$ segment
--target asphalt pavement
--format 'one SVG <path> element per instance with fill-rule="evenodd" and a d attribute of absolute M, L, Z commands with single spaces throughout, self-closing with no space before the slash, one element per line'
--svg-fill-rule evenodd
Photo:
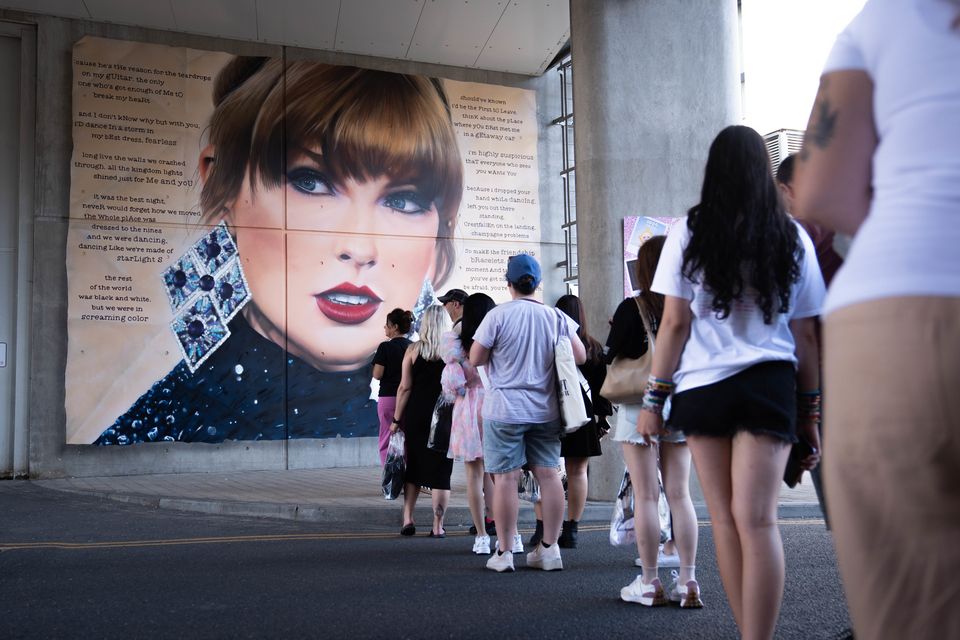
<path fill-rule="evenodd" d="M 675 607 L 646 608 L 618 600 L 619 589 L 635 577 L 634 548 L 609 546 L 603 524 L 583 526 L 579 548 L 563 551 L 564 571 L 549 573 L 525 568 L 522 556 L 515 574 L 497 574 L 483 569 L 485 558 L 470 553 L 472 538 L 452 527 L 446 539 L 400 538 L 392 524 L 343 522 L 215 515 L 50 489 L 42 482 L 0 482 L 0 638 L 299 638 L 303 637 L 396 638 L 614 638 L 643 636 L 690 639 L 736 638 L 736 630 L 719 581 L 709 523 L 701 523 L 698 574 L 706 607 L 701 610 L 681 610 Z M 781 521 L 787 564 L 786 591 L 776 638 L 842 639 L 849 624 L 828 532 L 821 520 L 794 518 Z"/>
<path fill-rule="evenodd" d="M 71 478 L 30 481 L 34 486 L 156 508 L 211 514 L 259 517 L 345 525 L 359 529 L 376 526 L 400 527 L 400 501 L 384 501 L 380 487 L 381 469 L 375 466 L 347 468 L 167 474 Z M 794 489 L 781 485 L 779 512 L 781 518 L 818 518 L 822 516 L 808 473 L 803 482 Z M 463 465 L 456 463 L 451 481 L 452 489 L 447 521 L 452 526 L 469 525 L 471 520 L 467 506 Z M 589 502 L 582 522 L 599 524 L 610 521 L 613 496 L 608 500 Z M 691 484 L 691 493 L 700 519 L 709 517 L 695 478 Z M 430 522 L 430 496 L 421 496 L 418 505 L 417 519 L 421 522 Z M 520 523 L 532 525 L 534 518 L 531 504 L 522 502 Z"/>

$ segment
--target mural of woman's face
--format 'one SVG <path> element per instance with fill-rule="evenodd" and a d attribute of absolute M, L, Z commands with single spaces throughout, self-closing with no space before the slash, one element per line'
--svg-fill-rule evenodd
<path fill-rule="evenodd" d="M 290 160 L 283 185 L 274 188 L 259 184 L 252 190 L 248 177 L 226 216 L 236 235 L 240 254 L 253 299 L 246 316 L 256 330 L 320 370 L 353 370 L 366 363 L 383 337 L 383 312 L 395 308 L 413 308 L 425 279 L 433 279 L 439 218 L 437 207 L 414 184 L 394 181 L 388 175 L 366 180 L 346 179 L 343 184 L 334 184 L 326 175 L 321 155 L 306 150 Z"/>

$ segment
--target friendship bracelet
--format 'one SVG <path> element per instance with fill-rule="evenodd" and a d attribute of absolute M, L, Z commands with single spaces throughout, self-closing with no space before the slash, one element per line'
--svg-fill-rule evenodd
<path fill-rule="evenodd" d="M 814 391 L 798 392 L 797 397 L 797 412 L 799 417 L 812 420 L 818 423 L 821 421 L 821 415 L 822 395 L 819 390 L 812 390 Z"/>
<path fill-rule="evenodd" d="M 656 415 L 662 416 L 666 401 L 673 392 L 675 385 L 672 380 L 660 378 L 652 375 L 648 378 L 641 406 L 641 409 L 655 414 Z"/>
<path fill-rule="evenodd" d="M 670 379 L 659 378 L 651 374 L 648 379 L 648 381 L 658 385 L 667 386 L 671 388 L 675 387 L 675 383 Z"/>

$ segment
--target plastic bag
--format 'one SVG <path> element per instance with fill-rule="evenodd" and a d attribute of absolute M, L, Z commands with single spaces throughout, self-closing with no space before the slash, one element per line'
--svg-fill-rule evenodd
<path fill-rule="evenodd" d="M 382 482 L 383 497 L 388 500 L 394 500 L 402 494 L 404 484 L 405 468 L 404 452 L 405 440 L 403 432 L 397 431 L 390 436 L 385 464 L 383 469 Z"/>
<path fill-rule="evenodd" d="M 453 404 L 446 402 L 442 396 L 437 401 L 432 414 L 431 423 L 427 444 L 429 449 L 445 453 L 448 451 L 452 424 Z"/>
<path fill-rule="evenodd" d="M 625 470 L 623 478 L 615 500 L 609 535 L 611 545 L 618 546 L 634 544 L 636 540 L 634 525 L 634 505 L 632 485 L 629 472 Z"/>
<path fill-rule="evenodd" d="M 662 481 L 662 474 L 658 471 L 658 475 L 660 480 L 658 504 L 658 511 L 660 526 L 660 543 L 662 544 L 672 538 L 672 522 L 669 504 L 668 504 Z"/>
<path fill-rule="evenodd" d="M 518 487 L 519 498 L 528 502 L 535 503 L 540 501 L 540 487 L 532 471 L 527 470 L 523 470 L 519 478 Z"/>

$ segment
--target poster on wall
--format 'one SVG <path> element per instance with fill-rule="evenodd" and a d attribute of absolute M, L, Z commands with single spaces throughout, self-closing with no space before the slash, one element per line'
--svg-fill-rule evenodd
<path fill-rule="evenodd" d="M 331 65 L 309 60 L 238 57 L 223 53 L 86 37 L 73 50 L 73 149 L 67 261 L 68 283 L 67 444 L 117 445 L 168 441 L 198 442 L 375 436 L 379 430 L 375 399 L 371 399 L 372 356 L 384 336 L 385 315 L 394 308 L 420 311 L 451 286 L 504 299 L 503 275 L 508 255 L 540 252 L 536 103 L 533 91 Z"/>
<path fill-rule="evenodd" d="M 638 252 L 643 243 L 657 235 L 667 235 L 671 227 L 678 219 L 669 217 L 626 216 L 623 220 L 623 243 L 624 287 L 624 298 L 635 296 L 640 293 L 636 279 L 636 264 Z"/>

